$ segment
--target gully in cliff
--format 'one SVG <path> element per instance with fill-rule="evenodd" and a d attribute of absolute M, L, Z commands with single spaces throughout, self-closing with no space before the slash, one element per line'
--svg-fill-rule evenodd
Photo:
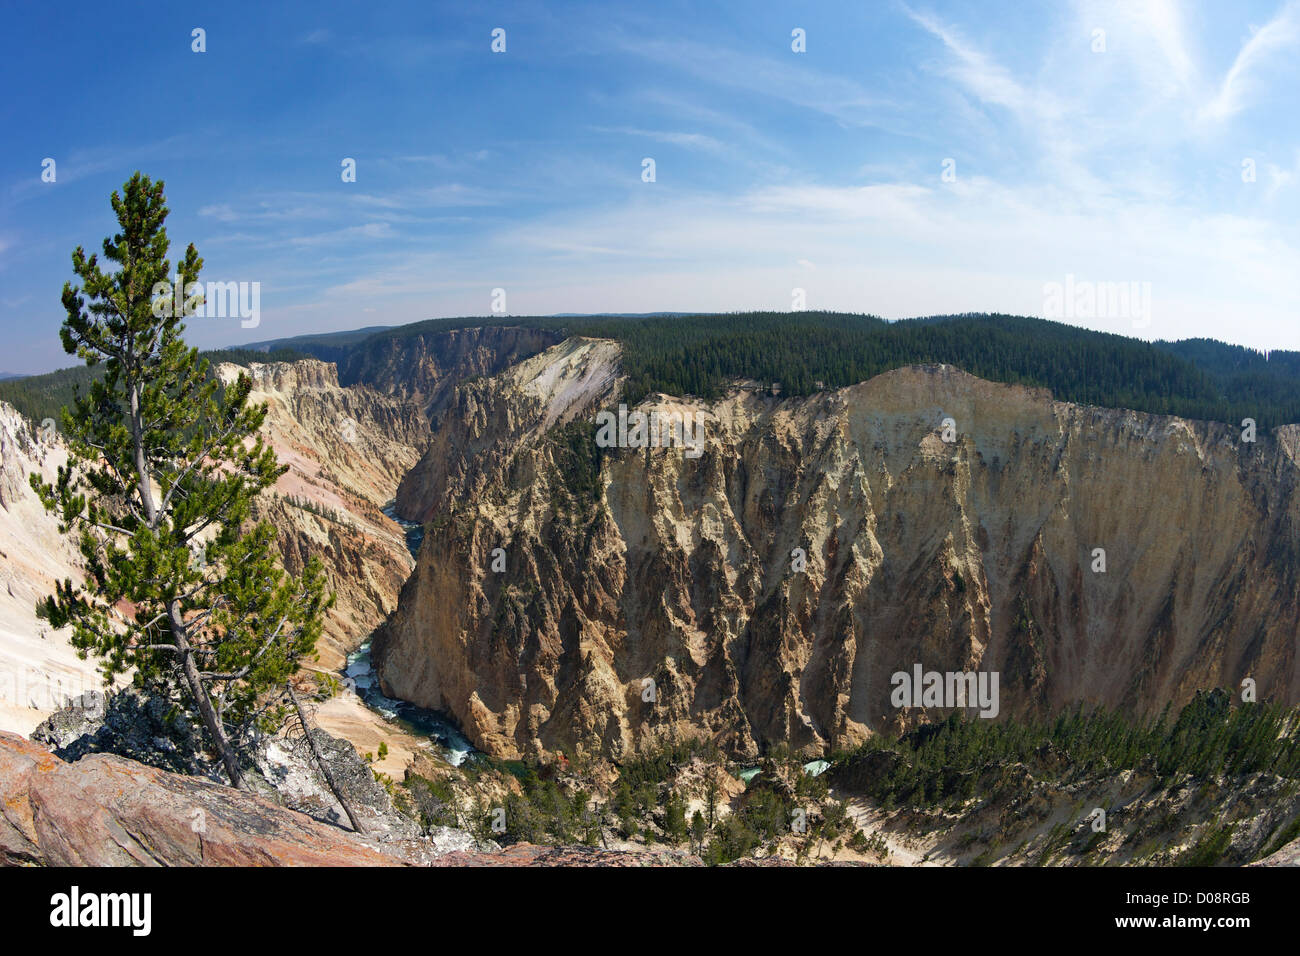
<path fill-rule="evenodd" d="M 629 413 L 626 404 L 619 404 L 617 414 L 607 410 L 598 411 L 595 419 L 598 429 L 595 440 L 598 447 L 641 448 L 679 447 L 686 449 L 683 456 L 694 459 L 702 456 L 704 431 L 704 414 L 696 411 L 684 412 L 673 410 L 662 412 L 653 408 L 648 414 L 639 410 Z"/>
<path fill-rule="evenodd" d="M 891 704 L 896 708 L 917 706 L 950 708 L 971 706 L 979 708 L 979 717 L 994 718 L 999 714 L 999 672 L 923 672 L 922 664 L 916 663 L 911 674 L 902 670 L 891 675 Z"/>

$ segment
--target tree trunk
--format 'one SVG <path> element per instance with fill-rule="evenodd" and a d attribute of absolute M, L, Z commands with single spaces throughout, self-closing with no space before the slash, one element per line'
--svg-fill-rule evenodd
<path fill-rule="evenodd" d="M 312 735 L 305 711 L 291 683 L 286 682 L 286 689 L 295 709 L 312 753 L 330 789 L 343 808 L 355 833 L 364 834 L 366 830 L 342 789 L 338 784 L 331 770 Z"/>
<path fill-rule="evenodd" d="M 132 383 L 130 397 L 130 419 L 132 434 L 134 457 L 134 463 L 137 473 L 138 491 L 148 527 L 152 530 L 156 528 L 157 516 L 150 484 L 150 474 L 145 457 L 143 442 L 143 429 L 139 404 L 139 391 L 137 385 Z"/>
<path fill-rule="evenodd" d="M 181 674 L 194 700 L 202 721 L 222 761 L 233 787 L 248 791 L 235 751 L 226 734 L 221 720 L 211 702 L 196 664 L 179 601 L 173 599 L 167 603 L 169 628 L 177 650 Z M 157 528 L 159 516 L 153 497 L 150 472 L 145 457 L 138 386 L 133 383 L 130 392 L 130 417 L 135 465 L 137 472 L 138 490 L 148 526 L 152 531 Z"/>
<path fill-rule="evenodd" d="M 174 600 L 168 603 L 170 629 L 179 654 L 181 673 L 194 699 L 201 718 L 216 748 L 233 786 L 238 789 L 248 790 L 234 749 L 226 735 L 221 721 L 207 694 L 188 641 L 178 602 Z"/>

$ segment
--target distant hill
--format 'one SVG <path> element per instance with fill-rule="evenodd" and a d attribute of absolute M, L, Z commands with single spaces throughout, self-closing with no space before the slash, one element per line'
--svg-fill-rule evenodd
<path fill-rule="evenodd" d="M 101 374 L 100 368 L 92 369 L 83 365 L 71 367 L 40 375 L 16 377 L 0 381 L 0 399 L 12 405 L 22 414 L 31 420 L 39 422 L 47 418 L 59 419 L 61 407 L 71 405 L 75 395 L 86 390 L 91 382 Z M 294 349 L 280 348 L 267 352 L 238 348 L 200 352 L 200 356 L 209 360 L 212 365 L 225 362 L 246 366 L 254 362 L 287 361 L 310 357 L 309 353 Z"/>
<path fill-rule="evenodd" d="M 309 356 L 356 368 L 379 367 L 407 339 L 423 338 L 428 349 L 447 331 L 483 326 L 536 328 L 558 334 L 611 338 L 621 342 L 628 401 L 653 392 L 714 397 L 736 378 L 781 383 L 783 396 L 796 396 L 864 381 L 890 369 L 915 364 L 950 364 L 988 380 L 1048 388 L 1059 400 L 1240 424 L 1248 416 L 1262 428 L 1300 421 L 1300 352 L 1262 352 L 1207 339 L 1152 343 L 1035 318 L 994 314 L 963 314 L 890 321 L 873 316 L 826 312 L 458 317 L 272 340 L 204 355 L 244 364 Z M 35 419 L 50 416 L 71 399 L 72 386 L 89 381 L 90 370 L 80 368 L 0 382 L 0 397 Z"/>
<path fill-rule="evenodd" d="M 337 362 L 346 355 L 350 348 L 369 337 L 392 329 L 392 326 L 370 326 L 359 329 L 328 333 L 311 334 L 289 338 L 250 343 L 235 347 L 240 350 L 266 352 L 289 348 L 301 350 L 309 350 L 311 355 L 326 361 Z"/>
<path fill-rule="evenodd" d="M 766 312 L 692 315 L 473 317 L 428 320 L 346 340 L 325 335 L 278 340 L 277 346 L 296 348 L 330 361 L 355 360 L 358 352 L 386 352 L 404 337 L 432 337 L 454 329 L 483 326 L 526 327 L 615 339 L 622 344 L 630 401 L 654 391 L 711 397 L 738 377 L 781 383 L 785 396 L 809 394 L 818 388 L 847 386 L 904 365 L 946 363 L 992 381 L 1046 387 L 1060 400 L 1239 424 L 1249 416 L 1262 428 L 1300 421 L 1300 353 L 1276 351 L 1265 353 L 1206 339 L 1153 343 L 1030 317 L 975 313 L 890 321 L 873 316 L 823 312 L 776 313 Z"/>

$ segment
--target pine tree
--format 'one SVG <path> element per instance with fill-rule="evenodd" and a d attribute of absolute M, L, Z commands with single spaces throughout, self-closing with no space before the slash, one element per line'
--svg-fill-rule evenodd
<path fill-rule="evenodd" d="M 58 512 L 63 528 L 76 531 L 87 574 L 83 587 L 66 580 L 38 605 L 38 614 L 56 627 L 72 625 L 74 647 L 100 658 L 105 681 L 134 667 L 136 683 L 157 683 L 192 704 L 233 786 L 246 787 L 238 754 L 257 730 L 270 730 L 287 716 L 282 690 L 320 634 L 323 612 L 331 605 L 320 562 L 314 558 L 296 579 L 276 566 L 273 528 L 249 520 L 250 502 L 286 470 L 257 435 L 267 410 L 247 403 L 252 381 L 245 375 L 223 389 L 182 338 L 184 316 L 195 314 L 203 301 L 196 282 L 203 263 L 192 243 L 175 269 L 184 300 L 163 293 L 170 275 L 164 187 L 137 172 L 111 200 L 121 231 L 103 242 L 103 257 L 119 268 L 107 273 L 78 246 L 71 257 L 81 288 L 66 282 L 61 298 L 67 314 L 60 333 L 65 351 L 104 371 L 61 417 L 71 456 L 52 486 L 34 474 L 30 481 L 48 510 Z"/>
<path fill-rule="evenodd" d="M 695 843 L 697 853 L 702 853 L 704 837 L 708 831 L 708 827 L 701 811 L 697 809 L 693 814 L 691 820 L 691 836 Z"/>
<path fill-rule="evenodd" d="M 679 843 L 686 839 L 689 833 L 686 815 L 687 806 L 684 799 L 677 792 L 671 792 L 666 805 L 666 815 L 665 830 L 673 843 Z"/>

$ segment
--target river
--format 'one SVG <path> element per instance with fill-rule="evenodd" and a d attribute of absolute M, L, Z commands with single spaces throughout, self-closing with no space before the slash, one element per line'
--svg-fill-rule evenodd
<path fill-rule="evenodd" d="M 368 640 L 348 656 L 343 675 L 364 703 L 383 718 L 396 724 L 408 733 L 433 740 L 451 764 L 458 766 L 479 753 L 456 728 L 452 720 L 441 712 L 420 707 L 407 702 L 388 698 L 381 692 L 371 659 L 371 644 Z M 395 502 L 391 502 L 382 509 L 383 513 L 400 525 L 405 533 L 407 547 L 413 558 L 417 555 L 423 536 L 423 527 L 418 523 L 405 520 L 396 514 Z"/>
<path fill-rule="evenodd" d="M 447 716 L 437 711 L 423 708 L 407 702 L 388 698 L 381 692 L 371 661 L 369 640 L 348 656 L 344 675 L 361 700 L 384 719 L 395 723 L 408 733 L 430 739 L 438 745 L 444 757 L 454 766 L 458 766 L 478 753 Z"/>

